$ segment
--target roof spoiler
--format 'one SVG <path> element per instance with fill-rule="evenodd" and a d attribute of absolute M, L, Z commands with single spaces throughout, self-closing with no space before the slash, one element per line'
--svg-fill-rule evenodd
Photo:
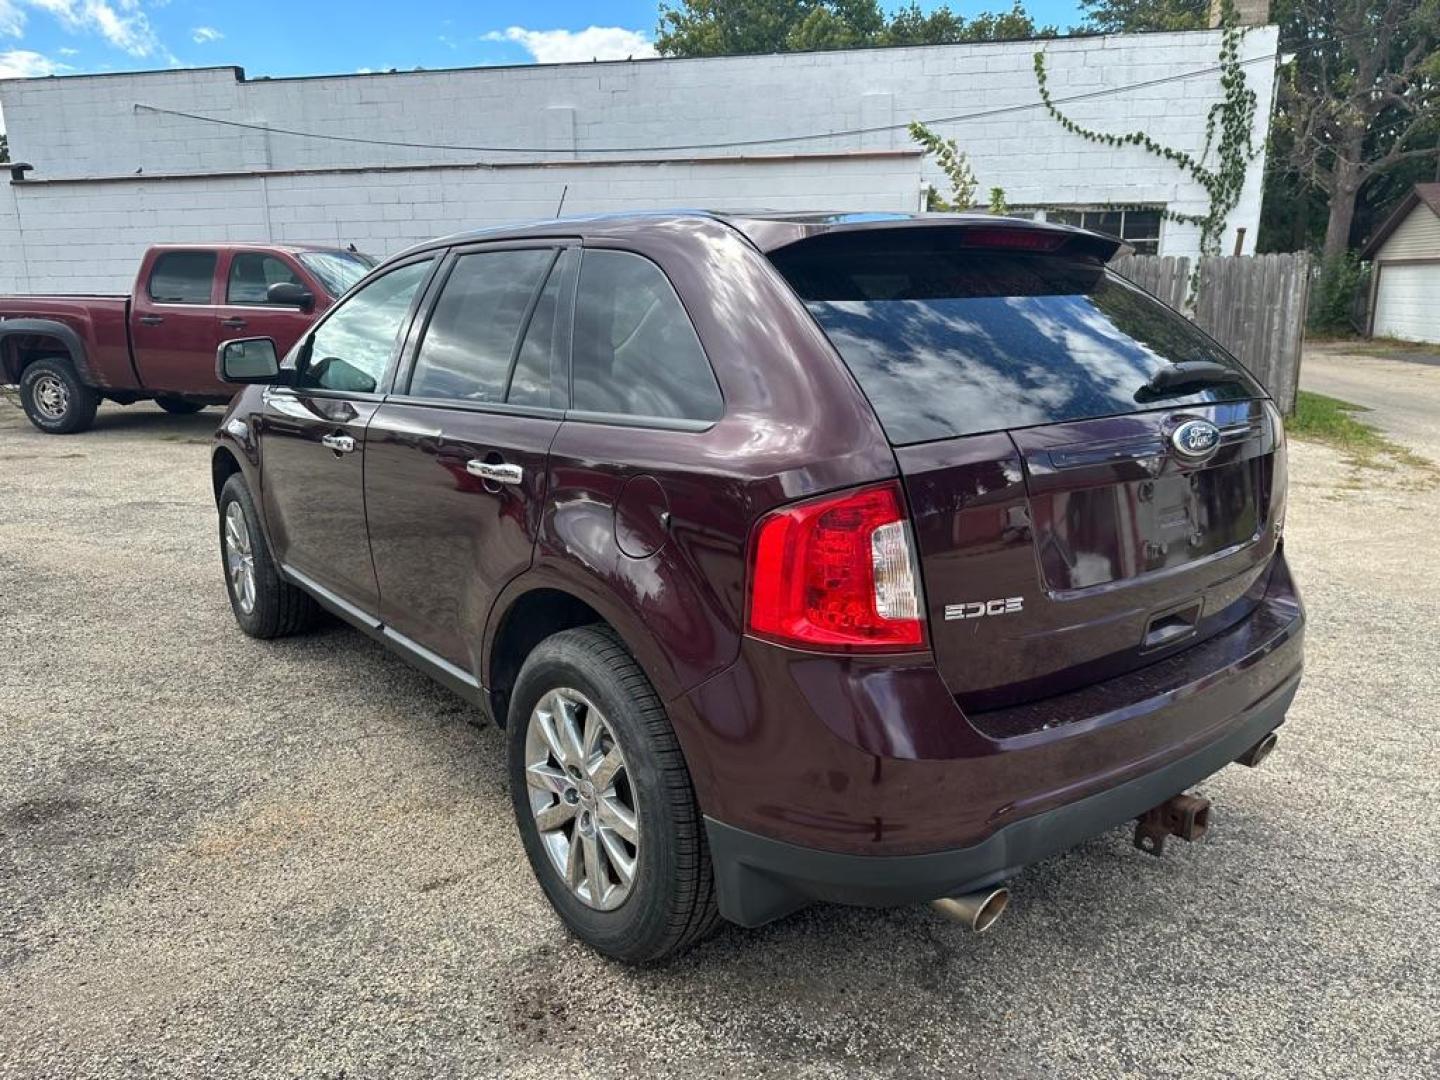
<path fill-rule="evenodd" d="M 726 219 L 766 254 L 803 244 L 807 247 L 851 246 L 857 241 L 884 241 L 887 247 L 912 248 L 933 248 L 937 240 L 956 247 L 1006 249 L 1014 251 L 1089 256 L 1106 262 L 1125 245 L 1117 239 L 1070 226 L 987 215 L 916 215 L 817 215 L 812 218 L 730 217 Z"/>

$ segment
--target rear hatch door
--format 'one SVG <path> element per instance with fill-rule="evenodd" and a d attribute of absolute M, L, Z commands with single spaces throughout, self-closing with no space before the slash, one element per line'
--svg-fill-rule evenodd
<path fill-rule="evenodd" d="M 1004 230 L 990 227 L 978 241 L 955 229 L 911 230 L 888 238 L 875 232 L 821 245 L 812 240 L 771 254 L 828 335 L 868 396 L 891 439 L 908 494 L 936 662 L 950 689 L 972 714 L 1041 698 L 1135 669 L 1201 641 L 1243 618 L 1260 598 L 1275 545 L 1271 497 L 1278 426 L 1260 388 L 1235 360 L 1183 317 L 1111 272 L 1092 254 L 1068 251 L 1063 233 L 1052 249 L 1006 246 Z"/>

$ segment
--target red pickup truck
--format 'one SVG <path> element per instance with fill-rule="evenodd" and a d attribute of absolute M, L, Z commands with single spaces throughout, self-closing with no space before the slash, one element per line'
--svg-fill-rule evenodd
<path fill-rule="evenodd" d="M 184 414 L 230 400 L 234 390 L 216 378 L 215 353 L 223 339 L 255 335 L 273 338 L 282 354 L 343 293 L 375 264 L 372 258 L 352 251 L 295 245 L 189 244 L 153 246 L 146 252 L 131 295 L 0 296 L 0 382 L 19 385 L 22 403 L 32 423 L 46 433 L 65 434 L 88 429 L 103 398 L 125 404 L 151 398 L 170 413 Z"/>

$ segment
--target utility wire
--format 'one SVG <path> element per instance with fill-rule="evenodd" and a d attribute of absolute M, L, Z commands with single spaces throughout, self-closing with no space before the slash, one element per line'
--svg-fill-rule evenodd
<path fill-rule="evenodd" d="M 309 139 L 398 148 L 464 152 L 553 154 L 566 153 L 601 154 L 660 154 L 678 151 L 715 150 L 837 139 L 909 129 L 909 122 L 814 133 L 720 142 L 673 144 L 663 146 L 629 147 L 590 146 L 569 148 L 465 145 L 410 142 L 301 131 L 262 124 L 202 115 L 136 102 L 134 110 L 174 116 L 217 125 Z M 1225 70 L 1220 64 L 1174 75 L 1052 99 L 1055 105 L 1075 103 L 1215 74 Z M 1043 100 L 1003 107 L 923 120 L 926 126 L 956 123 L 1046 108 Z M 1246 66 L 1275 60 L 1278 54 L 1272 53 L 1237 62 Z"/>

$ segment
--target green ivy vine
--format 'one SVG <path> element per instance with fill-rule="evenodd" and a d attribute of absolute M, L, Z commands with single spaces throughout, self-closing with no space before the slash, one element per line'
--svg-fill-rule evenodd
<path fill-rule="evenodd" d="M 1221 15 L 1222 40 L 1219 54 L 1221 98 L 1208 112 L 1204 147 L 1198 156 L 1161 144 L 1142 131 L 1118 135 L 1085 128 L 1062 113 L 1054 103 L 1049 92 L 1044 52 L 1034 53 L 1034 68 L 1041 99 L 1048 112 L 1065 130 L 1099 144 L 1114 146 L 1135 145 L 1183 169 L 1205 190 L 1209 198 L 1209 212 L 1203 215 L 1185 214 L 1167 209 L 1160 211 L 1166 219 L 1200 227 L 1200 250 L 1203 255 L 1218 255 L 1226 220 L 1239 202 L 1249 162 L 1256 156 L 1251 136 L 1257 104 L 1256 94 L 1248 86 L 1239 59 L 1239 45 L 1245 31 L 1236 25 L 1233 0 L 1222 0 Z M 1204 164 L 1213 148 L 1216 152 L 1216 165 L 1212 168 Z"/>

